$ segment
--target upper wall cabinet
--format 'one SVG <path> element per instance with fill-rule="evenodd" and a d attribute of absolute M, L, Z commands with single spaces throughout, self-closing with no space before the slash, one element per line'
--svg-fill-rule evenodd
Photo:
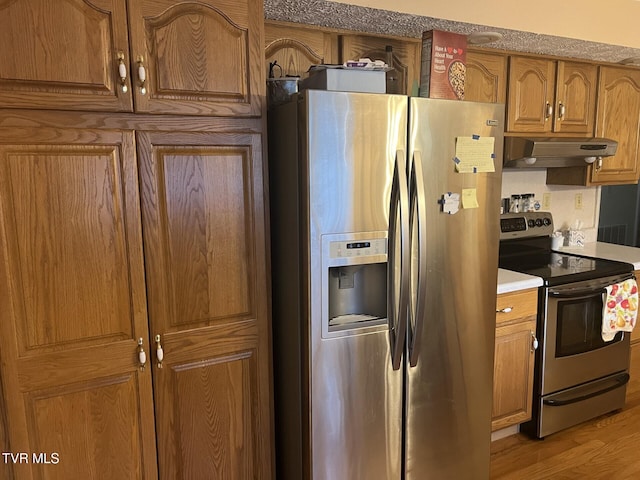
<path fill-rule="evenodd" d="M 304 28 L 276 22 L 265 21 L 265 53 L 266 65 L 265 78 L 267 77 L 269 64 L 276 61 L 280 68 L 274 71 L 274 76 L 304 76 L 311 65 L 336 63 L 337 59 L 337 35 L 312 27 Z"/>
<path fill-rule="evenodd" d="M 465 92 L 464 99 L 468 101 L 472 101 L 494 103 L 506 103 L 507 57 L 503 54 L 493 53 L 478 51 L 467 51 Z"/>
<path fill-rule="evenodd" d="M 640 151 L 640 70 L 603 66 L 600 71 L 600 79 L 598 93 L 598 112 L 596 124 L 596 136 L 617 140 L 618 144 L 616 155 L 602 160 L 593 165 L 591 172 L 591 184 L 637 183 L 640 175 L 639 155 Z"/>
<path fill-rule="evenodd" d="M 264 89 L 260 35 L 263 12 L 260 0 L 205 0 L 180 3 L 173 0 L 91 0 L 62 0 L 55 2 L 44 0 L 0 0 L 0 102 L 4 107 L 107 111 L 133 111 L 153 113 L 252 116 L 259 116 Z"/>
<path fill-rule="evenodd" d="M 130 92 L 122 90 L 118 74 L 120 61 L 124 72 L 128 69 L 128 43 L 126 4 L 124 0 L 103 0 L 88 2 L 80 0 L 0 0 L 0 104 L 4 107 L 31 108 L 47 108 L 118 111 L 132 111 L 132 98 Z"/>
<path fill-rule="evenodd" d="M 140 112 L 227 116 L 258 116 L 261 112 L 261 99 L 264 95 L 263 62 L 260 34 L 263 20 L 263 4 L 261 0 L 206 0 L 179 2 L 172 0 L 134 0 L 129 2 L 131 42 L 130 60 L 133 72 L 136 110 Z"/>
<path fill-rule="evenodd" d="M 340 63 L 351 59 L 368 58 L 375 60 L 387 61 L 387 48 L 391 47 L 394 69 L 387 72 L 387 93 L 404 94 L 411 94 L 414 87 L 419 85 L 420 79 L 421 51 L 421 40 L 405 38 L 391 38 L 357 35 L 341 35 L 340 40 Z"/>
<path fill-rule="evenodd" d="M 529 133 L 569 133 L 584 136 L 593 135 L 595 112 L 595 104 L 597 84 L 597 66 L 585 63 L 558 61 L 536 58 L 512 56 L 509 63 L 509 70 L 507 120 L 507 131 Z"/>

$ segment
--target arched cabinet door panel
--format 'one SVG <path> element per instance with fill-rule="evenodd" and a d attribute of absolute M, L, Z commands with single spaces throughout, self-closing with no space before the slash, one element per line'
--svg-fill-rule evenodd
<path fill-rule="evenodd" d="M 495 54 L 486 52 L 474 51 L 467 51 L 466 63 L 466 78 L 464 100 L 471 101 L 493 103 L 505 103 L 506 97 L 507 57 L 502 54 Z"/>
<path fill-rule="evenodd" d="M 131 111 L 133 107 L 128 73 L 129 49 L 125 0 L 0 0 L 0 106 L 11 108 L 24 108 L 113 111 Z"/>
<path fill-rule="evenodd" d="M 640 175 L 640 70 L 603 66 L 600 70 L 600 76 L 598 96 L 598 111 L 595 130 L 596 136 L 614 139 L 618 141 L 618 146 L 615 155 L 591 166 L 591 184 L 626 184 L 637 183 Z"/>
<path fill-rule="evenodd" d="M 269 75 L 269 64 L 276 61 L 279 68 L 274 69 L 274 77 L 298 76 L 304 79 L 311 65 L 334 63 L 334 52 L 337 48 L 337 35 L 317 28 L 292 26 L 284 23 L 265 21 L 265 44 L 264 48 L 265 62 L 265 78 Z"/>
<path fill-rule="evenodd" d="M 264 87 L 262 47 L 260 34 L 263 17 L 262 1 L 210 0 L 179 2 L 172 0 L 137 0 L 129 2 L 129 17 L 131 37 L 131 63 L 135 108 L 137 112 L 224 116 L 260 116 L 265 87 Z"/>

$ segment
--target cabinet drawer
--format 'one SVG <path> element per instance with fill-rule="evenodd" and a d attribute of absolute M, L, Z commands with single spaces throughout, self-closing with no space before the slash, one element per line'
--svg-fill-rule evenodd
<path fill-rule="evenodd" d="M 529 316 L 535 316 L 537 312 L 538 289 L 528 289 L 525 290 L 498 295 L 496 306 L 496 324 L 500 324 L 523 318 Z"/>

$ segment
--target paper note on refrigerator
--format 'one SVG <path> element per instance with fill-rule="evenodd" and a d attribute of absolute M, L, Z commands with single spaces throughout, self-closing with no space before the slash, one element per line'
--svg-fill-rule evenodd
<path fill-rule="evenodd" d="M 495 172 L 494 160 L 495 156 L 494 151 L 495 137 L 481 137 L 477 135 L 469 137 L 457 137 L 456 142 L 455 155 L 456 171 L 463 173 Z"/>
<path fill-rule="evenodd" d="M 478 208 L 479 206 L 477 198 L 477 191 L 474 187 L 470 189 L 462 189 L 462 205 L 464 209 L 474 208 Z"/>
<path fill-rule="evenodd" d="M 442 199 L 438 202 L 442 204 L 442 212 L 448 214 L 452 215 L 458 212 L 460 205 L 460 194 L 456 193 L 449 192 L 442 195 Z"/>

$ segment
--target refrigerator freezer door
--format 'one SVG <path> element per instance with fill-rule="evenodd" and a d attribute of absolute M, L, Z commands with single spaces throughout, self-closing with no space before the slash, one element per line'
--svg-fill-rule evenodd
<path fill-rule="evenodd" d="M 340 258 L 321 258 L 344 238 L 352 237 L 355 248 L 346 253 L 347 246 L 343 251 L 345 265 L 354 270 L 367 258 L 358 257 L 361 245 L 372 245 L 382 235 L 386 239 L 389 222 L 389 208 L 396 151 L 406 149 L 408 101 L 404 96 L 347 93 L 309 90 L 300 95 L 304 133 L 301 139 L 301 167 L 308 186 L 303 186 L 305 201 L 308 264 L 303 267 L 309 278 L 307 311 L 309 351 L 308 369 L 310 401 L 310 463 L 313 480 L 400 479 L 402 462 L 402 396 L 403 368 L 393 371 L 387 320 L 378 325 L 348 328 L 328 328 L 327 285 L 332 279 L 326 265 L 335 265 Z M 342 289 L 358 288 L 358 273 L 352 275 L 346 269 Z M 370 314 L 343 309 L 343 313 Z M 386 291 L 379 297 L 386 300 Z"/>
<path fill-rule="evenodd" d="M 419 221 L 424 222 L 426 237 L 421 254 L 425 256 L 427 264 L 424 291 L 426 306 L 423 316 L 414 319 L 412 332 L 419 332 L 420 336 L 409 343 L 420 345 L 420 352 L 407 368 L 406 427 L 406 480 L 489 478 L 493 362 L 495 322 L 496 281 L 498 264 L 499 224 L 504 107 L 500 105 L 413 98 L 410 102 L 409 155 L 419 155 L 422 161 L 426 208 Z M 458 173 L 456 169 L 456 143 L 483 137 L 495 137 L 494 173 Z M 443 212 L 442 199 L 449 193 L 456 193 L 463 197 L 465 192 L 478 201 L 469 202 L 452 215 Z"/>

